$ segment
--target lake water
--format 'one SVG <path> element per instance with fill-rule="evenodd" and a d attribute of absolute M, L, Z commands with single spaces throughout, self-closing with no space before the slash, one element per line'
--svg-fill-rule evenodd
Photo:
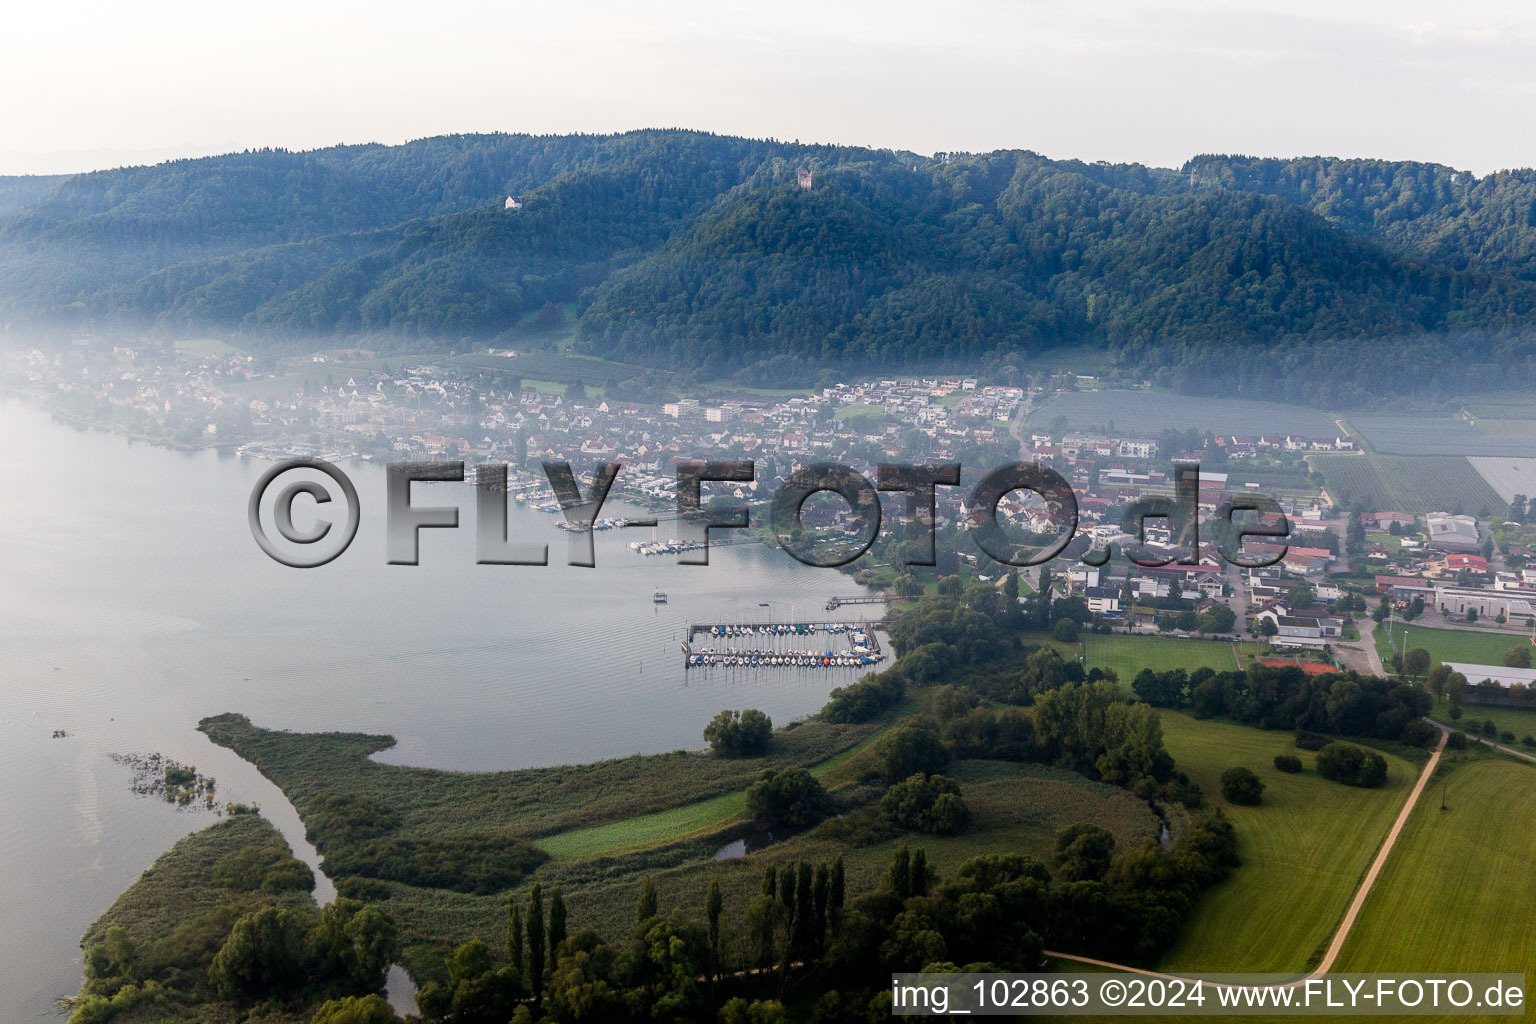
<path fill-rule="evenodd" d="M 256 479 L 270 465 L 215 452 L 179 453 L 60 423 L 25 403 L 0 402 L 0 567 L 0 1020 L 55 1020 L 54 999 L 78 991 L 80 934 L 162 851 L 215 818 L 130 793 L 130 771 L 109 755 L 161 752 L 217 778 L 220 799 L 255 802 L 313 864 L 296 816 L 272 784 L 194 729 L 203 716 L 234 710 L 275 729 L 389 732 L 400 741 L 384 760 L 462 770 L 508 769 L 702 746 L 701 728 L 722 707 L 759 707 L 779 722 L 813 711 L 856 670 L 684 670 L 678 645 L 688 621 L 823 618 L 826 597 L 855 591 L 847 576 L 805 567 L 759 544 L 713 548 L 709 567 L 677 566 L 672 558 L 636 556 L 627 547 L 649 530 L 599 532 L 595 569 L 565 566 L 566 543 L 549 516 L 513 503 L 509 533 L 550 544 L 551 567 L 475 566 L 473 492 L 468 484 L 417 485 L 415 504 L 459 504 L 461 529 L 423 531 L 419 567 L 385 565 L 382 467 L 348 464 L 361 496 L 362 525 L 350 550 L 324 568 L 297 571 L 267 559 L 250 536 L 244 507 Z M 669 604 L 652 604 L 655 586 L 669 593 Z M 855 606 L 838 618 L 879 611 Z"/>

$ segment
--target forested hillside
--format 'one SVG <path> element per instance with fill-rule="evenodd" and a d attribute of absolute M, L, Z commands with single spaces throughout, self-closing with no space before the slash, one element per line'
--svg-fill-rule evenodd
<path fill-rule="evenodd" d="M 0 178 L 0 314 L 10 323 L 239 334 L 252 347 L 312 345 L 318 337 L 366 337 L 375 347 L 419 350 L 550 335 L 572 315 L 577 350 L 617 359 L 778 380 L 822 366 L 906 367 L 968 364 L 1071 345 L 1106 345 L 1122 362 L 1190 390 L 1234 389 L 1345 402 L 1375 393 L 1475 387 L 1492 373 L 1505 385 L 1536 376 L 1523 328 L 1536 307 L 1536 173 L 1475 176 L 1437 165 L 1316 159 L 1281 161 L 1204 155 L 1178 171 L 1049 160 L 1024 151 L 941 157 L 730 138 L 678 130 L 608 136 L 449 136 L 394 147 L 354 146 L 303 153 L 264 151 L 88 174 L 53 182 Z M 801 167 L 814 172 L 808 190 L 796 181 Z"/>
<path fill-rule="evenodd" d="M 25 208 L 35 203 L 69 178 L 67 175 L 44 176 L 40 175 L 27 176 L 0 176 L 0 217 Z"/>
<path fill-rule="evenodd" d="M 1536 173 L 1529 169 L 1478 176 L 1441 165 L 1377 160 L 1333 160 L 1318 158 L 1290 160 L 1201 156 L 1185 166 L 1192 187 L 1213 186 L 1271 195 L 1305 208 L 1342 227 L 1376 237 L 1404 253 L 1454 268 L 1506 272 L 1527 280 L 1536 279 Z"/>

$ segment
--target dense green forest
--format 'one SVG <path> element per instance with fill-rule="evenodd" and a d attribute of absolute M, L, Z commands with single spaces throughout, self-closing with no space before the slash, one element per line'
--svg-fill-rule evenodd
<path fill-rule="evenodd" d="M 1051 160 L 1023 150 L 927 157 L 889 151 L 743 139 L 680 131 L 643 131 L 614 136 L 447 136 L 396 146 L 348 146 L 303 153 L 267 150 L 51 179 L 0 179 L 0 316 L 15 326 L 219 331 L 255 347 L 300 347 L 337 334 L 393 350 L 458 349 L 493 341 L 573 335 L 578 350 L 624 361 L 781 382 L 822 369 L 974 366 L 1069 346 L 1105 346 L 1122 365 L 1188 391 L 1224 390 L 1344 404 L 1392 394 L 1530 381 L 1536 366 L 1522 329 L 1536 307 L 1536 171 L 1476 176 L 1436 164 L 1360 160 L 1197 157 L 1178 170 Z M 799 168 L 815 173 L 808 190 L 796 181 Z"/>
<path fill-rule="evenodd" d="M 0 176 L 0 217 L 24 209 L 38 201 L 67 179 L 69 175 L 58 175 L 50 176 L 35 175 L 31 176 Z"/>

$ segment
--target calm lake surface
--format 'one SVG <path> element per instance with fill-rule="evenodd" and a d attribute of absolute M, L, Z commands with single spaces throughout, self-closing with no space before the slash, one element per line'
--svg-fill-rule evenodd
<path fill-rule="evenodd" d="M 216 777 L 221 800 L 256 802 L 305 858 L 314 860 L 291 806 L 247 764 L 205 740 L 194 728 L 202 716 L 236 710 L 273 729 L 389 732 L 400 742 L 383 760 L 461 770 L 509 769 L 701 746 L 702 726 L 721 708 L 758 706 L 780 723 L 818 709 L 831 689 L 855 679 L 856 670 L 684 670 L 678 644 L 688 621 L 824 619 L 826 597 L 856 590 L 847 576 L 805 567 L 759 544 L 713 547 L 708 567 L 677 566 L 671 557 L 642 558 L 627 548 L 650 530 L 599 532 L 595 569 L 565 566 L 566 541 L 551 516 L 512 504 L 510 537 L 550 543 L 549 567 L 475 566 L 473 488 L 468 484 L 416 485 L 414 503 L 460 505 L 460 529 L 422 531 L 419 567 L 385 565 L 382 466 L 345 464 L 361 494 L 362 524 L 352 548 L 325 568 L 297 571 L 267 559 L 251 538 L 244 508 L 257 477 L 272 464 L 213 452 L 182 453 L 60 423 L 30 405 L 0 401 L 0 464 L 6 487 L 0 510 L 0 902 L 0 1020 L 55 1020 L 54 999 L 78 991 L 81 933 L 140 872 L 179 838 L 216 820 L 210 812 L 178 809 L 130 791 L 130 772 L 110 755 L 160 752 Z M 837 615 L 847 620 L 880 610 L 856 606 Z M 668 605 L 651 603 L 655 586 L 670 594 Z M 319 898 L 334 892 L 322 877 Z"/>

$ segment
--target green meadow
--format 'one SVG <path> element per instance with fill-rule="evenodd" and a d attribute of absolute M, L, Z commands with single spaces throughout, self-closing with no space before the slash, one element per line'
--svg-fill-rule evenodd
<path fill-rule="evenodd" d="M 664 811 L 543 837 L 535 843 L 554 859 L 589 858 L 609 855 L 682 840 L 701 833 L 716 832 L 747 815 L 746 792 L 745 788 L 701 801 Z M 809 772 L 829 785 L 835 780 L 828 778 L 870 745 L 879 734 L 875 734 L 856 746 L 811 767 Z"/>
<path fill-rule="evenodd" d="M 1422 648 L 1428 651 L 1435 666 L 1444 661 L 1494 665 L 1502 665 L 1504 654 L 1512 648 L 1530 646 L 1530 634 L 1461 629 L 1434 628 L 1398 622 L 1391 624 L 1391 636 L 1399 650 Z M 1378 629 L 1385 633 L 1384 625 Z"/>
<path fill-rule="evenodd" d="M 1506 744 L 1519 751 L 1536 756 L 1536 751 L 1520 742 L 1525 736 L 1536 736 L 1536 709 L 1527 709 L 1468 703 L 1463 706 L 1461 719 L 1453 718 L 1449 704 L 1444 701 L 1437 701 L 1431 713 L 1436 720 L 1451 727 L 1476 734 L 1483 721 L 1492 720 L 1500 732 L 1512 732 L 1515 737 L 1515 743 Z"/>
<path fill-rule="evenodd" d="M 1165 711 L 1161 714 L 1166 746 L 1180 768 L 1198 782 L 1212 803 L 1220 806 L 1238 832 L 1242 866 L 1227 879 L 1202 896 L 1179 939 L 1159 965 L 1164 970 L 1223 972 L 1282 972 L 1314 966 L 1347 907 L 1360 880 L 1411 789 L 1420 766 L 1388 754 L 1388 781 L 1379 789 L 1356 789 L 1324 779 L 1315 772 L 1315 754 L 1295 748 L 1292 734 L 1196 719 Z M 1265 782 L 1262 804 L 1252 807 L 1233 806 L 1220 797 L 1219 775 L 1233 765 L 1250 768 Z M 1283 753 L 1300 756 L 1305 768 L 1301 774 L 1284 774 L 1273 767 L 1273 756 Z"/>
<path fill-rule="evenodd" d="M 1334 970 L 1364 972 L 1519 972 L 1536 976 L 1536 917 L 1527 912 L 1536 900 L 1536 875 L 1530 865 L 1532 822 L 1536 820 L 1536 766 L 1488 757 L 1476 757 L 1445 765 L 1409 819 L 1337 962 Z"/>
<path fill-rule="evenodd" d="M 565 884 L 573 919 L 596 922 L 628 921 L 641 874 L 653 876 L 663 913 L 675 909 L 686 914 L 702 915 L 709 881 L 719 879 L 727 907 L 742 908 L 758 890 L 765 867 L 797 859 L 827 861 L 844 856 L 850 893 L 876 889 L 897 845 L 923 847 L 930 865 L 942 875 L 952 874 L 964 861 L 985 854 L 1030 853 L 1048 862 L 1057 832 L 1077 822 L 1092 821 L 1110 830 L 1123 846 L 1157 834 L 1160 823 L 1144 803 L 1126 792 L 1058 768 L 985 760 L 955 762 L 951 770 L 972 813 L 972 827 L 957 837 L 897 834 L 870 843 L 845 841 L 832 822 L 746 856 L 728 860 L 710 860 L 705 850 L 674 847 L 597 860 L 555 860 L 539 870 L 547 886 Z M 727 932 L 739 934 L 740 920 L 727 921 Z"/>
<path fill-rule="evenodd" d="M 1164 671 L 1180 668 L 1190 671 L 1206 666 L 1217 671 L 1231 671 L 1246 667 L 1240 660 L 1233 644 L 1228 642 L 1190 638 L 1160 637 L 1118 634 L 1110 635 L 1093 634 L 1085 637 L 1086 656 L 1085 667 L 1115 671 L 1122 684 L 1128 685 L 1137 673 L 1146 667 Z M 1244 653 L 1260 649 L 1258 644 L 1238 644 Z"/>

